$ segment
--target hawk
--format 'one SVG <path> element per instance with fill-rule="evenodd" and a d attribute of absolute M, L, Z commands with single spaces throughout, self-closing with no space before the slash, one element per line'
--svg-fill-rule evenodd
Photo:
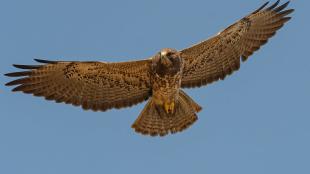
<path fill-rule="evenodd" d="M 135 131 L 146 135 L 161 136 L 182 131 L 194 123 L 197 119 L 196 113 L 203 109 L 181 89 L 183 88 L 200 87 L 222 79 L 239 69 L 241 61 L 245 61 L 274 35 L 285 23 L 292 18 L 287 16 L 295 9 L 284 9 L 288 6 L 289 1 L 281 5 L 279 0 L 267 8 L 268 1 L 256 10 L 209 39 L 190 47 L 179 51 L 171 48 L 165 48 L 150 58 L 142 60 L 125 62 L 71 61 L 54 61 L 35 59 L 40 65 L 12 65 L 24 71 L 5 74 L 10 77 L 17 77 L 19 78 L 6 84 L 8 86 L 18 85 L 11 91 L 19 91 L 36 96 L 41 96 L 48 100 L 79 106 L 86 110 L 103 111 L 114 108 L 122 108 L 131 106 L 147 100 L 146 105 L 132 126 Z"/>

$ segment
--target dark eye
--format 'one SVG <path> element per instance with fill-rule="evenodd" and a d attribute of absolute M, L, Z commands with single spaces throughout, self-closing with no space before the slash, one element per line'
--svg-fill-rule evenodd
<path fill-rule="evenodd" d="M 165 55 L 168 57 L 169 57 L 174 54 L 171 52 L 169 52 Z"/>

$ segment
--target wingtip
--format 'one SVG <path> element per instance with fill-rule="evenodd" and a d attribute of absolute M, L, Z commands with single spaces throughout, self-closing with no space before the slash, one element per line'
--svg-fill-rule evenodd
<path fill-rule="evenodd" d="M 16 64 L 12 64 L 12 66 L 16 68 L 20 67 L 20 65 Z"/>
<path fill-rule="evenodd" d="M 20 72 L 14 72 L 3 74 L 6 76 L 11 77 L 15 77 L 26 76 L 31 75 L 31 71 L 22 71 Z"/>
<path fill-rule="evenodd" d="M 277 0 L 277 1 L 267 8 L 265 9 L 269 11 L 269 10 L 273 10 L 277 12 L 281 11 L 282 10 L 288 6 L 291 1 L 292 0 L 289 0 L 283 4 L 279 6 L 278 5 L 280 4 L 281 0 Z M 255 13 L 262 10 L 263 9 L 268 5 L 270 1 L 268 1 L 264 4 L 258 9 L 253 13 Z"/>
<path fill-rule="evenodd" d="M 294 12 L 296 10 L 294 9 L 290 9 L 283 11 L 278 14 L 282 14 L 280 15 L 284 16 L 288 15 Z"/>
<path fill-rule="evenodd" d="M 5 86 L 11 86 L 15 85 L 13 82 L 13 81 L 6 83 Z"/>
<path fill-rule="evenodd" d="M 33 59 L 37 62 L 42 63 L 49 63 L 47 64 L 57 63 L 57 61 L 53 61 L 42 59 Z"/>
<path fill-rule="evenodd" d="M 276 12 L 279 12 L 284 9 L 289 5 L 290 1 L 287 1 L 287 2 L 283 4 L 280 6 L 279 5 L 276 9 L 272 9 Z"/>
<path fill-rule="evenodd" d="M 14 67 L 21 69 L 36 69 L 42 66 L 38 65 L 27 65 L 13 64 Z"/>
<path fill-rule="evenodd" d="M 29 82 L 29 78 L 20 78 L 22 79 L 17 79 L 12 81 L 5 84 L 5 86 L 12 86 L 21 84 L 28 83 Z"/>
<path fill-rule="evenodd" d="M 6 73 L 2 75 L 10 77 L 13 77 L 9 75 L 12 73 Z"/>
<path fill-rule="evenodd" d="M 280 2 L 280 0 L 277 0 L 276 2 L 266 9 L 267 10 L 271 10 L 275 8 Z"/>
<path fill-rule="evenodd" d="M 269 3 L 269 1 L 266 2 L 256 10 L 252 13 L 254 14 L 260 11 L 266 7 Z"/>
<path fill-rule="evenodd" d="M 292 17 L 288 16 L 290 17 L 285 17 L 285 21 L 286 19 L 285 23 L 286 22 L 292 19 Z"/>

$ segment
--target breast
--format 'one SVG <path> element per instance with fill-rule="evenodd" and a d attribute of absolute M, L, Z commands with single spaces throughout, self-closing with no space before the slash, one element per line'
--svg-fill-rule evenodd
<path fill-rule="evenodd" d="M 153 98 L 158 102 L 156 103 L 160 104 L 166 101 L 174 101 L 178 96 L 179 90 L 181 86 L 181 72 L 178 72 L 178 73 L 171 75 L 166 74 L 165 76 L 160 76 L 157 74 L 155 74 L 152 78 L 152 86 Z"/>

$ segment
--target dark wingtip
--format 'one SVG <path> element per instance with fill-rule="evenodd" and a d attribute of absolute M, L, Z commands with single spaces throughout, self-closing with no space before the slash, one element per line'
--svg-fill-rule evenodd
<path fill-rule="evenodd" d="M 280 0 L 277 0 L 276 2 L 266 9 L 267 10 L 271 10 L 275 8 L 280 2 Z"/>
<path fill-rule="evenodd" d="M 37 62 L 42 63 L 52 64 L 57 63 L 57 61 L 53 61 L 41 59 L 33 59 Z"/>
<path fill-rule="evenodd" d="M 282 11 L 278 14 L 281 14 L 279 15 L 286 16 L 290 14 L 296 10 L 292 9 L 287 9 L 289 10 Z"/>
<path fill-rule="evenodd" d="M 13 64 L 14 67 L 22 69 L 36 69 L 41 67 L 41 65 L 25 65 Z"/>
<path fill-rule="evenodd" d="M 251 14 L 254 14 L 260 11 L 264 8 L 269 4 L 269 1 L 268 1 L 265 3 L 260 7 Z"/>
<path fill-rule="evenodd" d="M 17 80 L 16 80 L 6 83 L 5 86 L 11 86 L 19 84 L 21 84 L 21 80 L 19 79 Z"/>
<path fill-rule="evenodd" d="M 15 77 L 26 76 L 31 75 L 31 71 L 24 71 L 20 72 L 15 72 L 3 74 L 6 76 L 11 77 Z"/>
<path fill-rule="evenodd" d="M 280 0 L 277 0 L 277 1 L 267 8 L 266 9 L 267 11 L 274 10 L 275 12 L 279 12 L 285 8 L 287 7 L 290 2 L 290 0 L 280 6 L 278 6 L 280 2 Z M 251 14 L 254 14 L 260 11 L 266 7 L 269 3 L 269 1 L 265 3 L 260 7 Z"/>
<path fill-rule="evenodd" d="M 13 76 L 9 75 L 13 73 L 7 73 L 2 75 L 5 75 L 3 76 L 13 77 L 15 76 Z"/>
<path fill-rule="evenodd" d="M 275 9 L 274 10 L 274 11 L 279 12 L 285 8 L 289 5 L 290 1 L 287 1 L 287 2 L 283 4 Z"/>
<path fill-rule="evenodd" d="M 289 21 L 289 19 L 290 21 L 292 17 L 285 17 L 284 19 L 283 17 L 284 23 Z"/>
<path fill-rule="evenodd" d="M 12 89 L 12 92 L 22 91 L 22 90 L 24 86 L 25 85 L 20 85 Z"/>

